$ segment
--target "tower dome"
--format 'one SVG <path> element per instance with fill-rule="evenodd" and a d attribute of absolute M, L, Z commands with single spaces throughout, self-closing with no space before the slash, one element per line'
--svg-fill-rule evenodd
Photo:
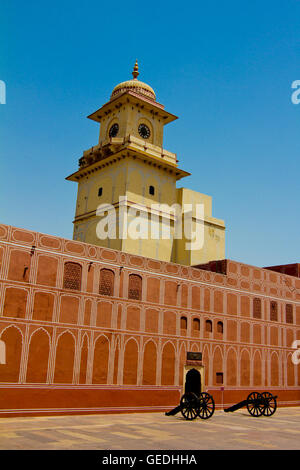
<path fill-rule="evenodd" d="M 139 95 L 145 97 L 154 101 L 156 100 L 156 96 L 154 90 L 147 84 L 138 80 L 137 78 L 139 74 L 138 69 L 138 62 L 136 61 L 132 74 L 133 75 L 133 79 L 121 83 L 116 86 L 113 90 L 110 98 L 111 100 L 118 95 L 123 93 L 127 91 L 132 91 Z"/>

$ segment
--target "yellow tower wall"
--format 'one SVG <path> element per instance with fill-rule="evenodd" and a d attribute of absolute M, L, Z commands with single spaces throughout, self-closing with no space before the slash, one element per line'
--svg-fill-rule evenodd
<path fill-rule="evenodd" d="M 195 191 L 180 187 L 177 191 L 177 202 L 185 209 L 185 205 L 192 205 L 192 232 L 199 232 L 199 238 L 203 235 L 203 246 L 198 249 L 187 249 L 187 245 L 190 241 L 184 235 L 184 222 L 183 225 L 183 238 L 175 240 L 175 248 L 173 261 L 180 264 L 191 265 L 195 265 L 205 263 L 209 261 L 221 259 L 225 259 L 225 224 L 223 220 L 212 217 L 212 197 Z M 195 211 L 198 203 L 200 206 L 200 215 Z M 203 217 L 201 214 L 203 211 Z"/>

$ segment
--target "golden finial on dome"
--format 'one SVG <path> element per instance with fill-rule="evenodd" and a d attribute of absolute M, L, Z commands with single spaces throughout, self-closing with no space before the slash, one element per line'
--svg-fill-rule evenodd
<path fill-rule="evenodd" d="M 139 74 L 138 67 L 138 61 L 136 60 L 132 74 L 133 75 L 133 79 L 136 80 Z"/>
<path fill-rule="evenodd" d="M 120 83 L 113 89 L 111 96 L 111 100 L 115 98 L 116 96 L 126 92 L 134 92 L 134 93 L 155 101 L 156 101 L 155 91 L 147 84 L 140 81 L 137 78 L 139 74 L 138 67 L 138 61 L 136 60 L 132 74 L 133 75 L 133 79 Z"/>

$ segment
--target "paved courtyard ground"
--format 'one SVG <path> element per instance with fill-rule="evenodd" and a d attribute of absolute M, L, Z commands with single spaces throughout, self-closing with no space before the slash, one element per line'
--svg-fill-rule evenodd
<path fill-rule="evenodd" d="M 112 415 L 92 415 L 14 418 L 0 418 L 0 450 L 61 450 L 65 449 L 100 450 L 199 450 L 203 449 L 210 450 L 236 449 L 283 450 L 300 449 L 300 408 L 278 408 L 275 414 L 271 417 L 251 417 L 245 408 L 233 413 L 225 413 L 219 410 L 208 420 L 187 421 L 179 415 L 166 417 L 163 413 L 147 413 Z"/>

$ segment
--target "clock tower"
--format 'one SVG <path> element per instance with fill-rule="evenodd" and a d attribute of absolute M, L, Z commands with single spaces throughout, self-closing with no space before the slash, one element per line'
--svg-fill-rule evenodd
<path fill-rule="evenodd" d="M 155 259 L 177 262 L 190 265 L 224 258 L 225 227 L 223 221 L 211 218 L 211 202 L 208 196 L 184 189 L 176 190 L 176 181 L 191 174 L 179 168 L 176 154 L 163 149 L 163 133 L 165 125 L 175 120 L 176 116 L 166 111 L 163 105 L 157 102 L 154 90 L 147 84 L 138 80 L 139 73 L 136 61 L 132 74 L 133 78 L 117 85 L 113 90 L 109 102 L 87 117 L 100 124 L 99 140 L 98 144 L 83 152 L 83 156 L 79 159 L 79 169 L 66 179 L 78 183 L 78 191 L 74 224 L 74 239 Z M 169 208 L 175 205 L 179 206 L 184 202 L 197 201 L 205 206 L 202 220 L 204 226 L 212 223 L 213 231 L 219 231 L 219 248 L 212 242 L 213 254 L 208 254 L 205 243 L 198 252 L 192 253 L 186 246 L 184 238 L 179 240 L 174 237 L 176 215 Z M 138 236 L 132 236 L 123 230 L 126 222 L 126 228 L 135 226 Z M 110 232 L 104 237 L 101 222 L 106 221 L 110 227 Z M 197 225 L 197 215 L 192 213 L 193 223 Z M 152 228 L 156 227 L 155 236 Z"/>

